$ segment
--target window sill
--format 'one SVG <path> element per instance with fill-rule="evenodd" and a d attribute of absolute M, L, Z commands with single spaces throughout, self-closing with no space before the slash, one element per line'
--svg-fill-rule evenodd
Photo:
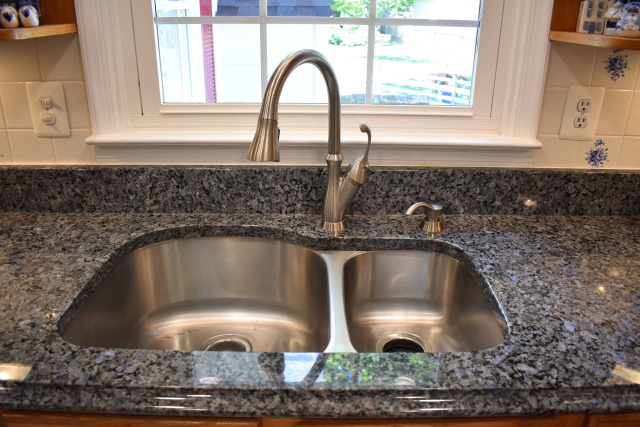
<path fill-rule="evenodd" d="M 369 160 L 371 164 L 381 166 L 396 165 L 508 167 L 531 167 L 534 151 L 541 148 L 542 144 L 538 140 L 490 135 L 431 135 L 427 137 L 416 135 L 404 135 L 400 136 L 378 135 L 374 134 Z M 244 164 L 258 165 L 245 159 L 253 136 L 245 132 L 219 134 L 212 132 L 161 132 L 140 131 L 136 132 L 90 136 L 86 142 L 94 147 L 98 163 L 108 164 L 199 164 L 222 165 L 229 164 L 240 165 Z M 299 134 L 283 133 L 280 143 L 281 165 L 324 165 L 327 147 L 325 134 Z M 366 142 L 365 135 L 343 135 L 341 146 L 345 164 L 363 154 Z"/>

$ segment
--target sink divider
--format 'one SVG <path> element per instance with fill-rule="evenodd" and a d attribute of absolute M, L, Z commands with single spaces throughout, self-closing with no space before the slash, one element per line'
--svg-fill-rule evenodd
<path fill-rule="evenodd" d="M 327 268 L 329 284 L 330 310 L 330 340 L 324 353 L 357 353 L 350 340 L 347 326 L 346 311 L 344 303 L 344 265 L 348 259 L 363 251 L 318 251 L 325 261 Z"/>

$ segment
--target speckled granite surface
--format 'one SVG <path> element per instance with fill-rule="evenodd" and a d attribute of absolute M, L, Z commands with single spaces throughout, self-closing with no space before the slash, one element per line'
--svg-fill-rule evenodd
<path fill-rule="evenodd" d="M 25 167 L 0 168 L 0 211 L 27 212 L 166 213 L 281 214 L 317 214 L 321 209 L 326 181 L 325 167 L 141 167 L 94 167 L 80 168 L 58 167 L 36 169 Z M 577 171 L 465 168 L 402 168 L 374 167 L 367 182 L 356 195 L 348 212 L 357 215 L 392 215 L 405 210 L 416 200 L 442 202 L 447 215 L 623 215 L 640 215 L 640 172 Z M 526 207 L 523 202 L 528 199 L 537 201 L 536 207 Z"/>
<path fill-rule="evenodd" d="M 2 381 L 0 405 L 9 408 L 120 413 L 231 416 L 364 417 L 426 417 L 640 411 L 640 385 L 614 385 L 607 382 L 616 364 L 640 369 L 640 217 L 568 216 L 501 216 L 451 215 L 444 218 L 445 232 L 433 239 L 415 229 L 414 219 L 399 215 L 349 216 L 347 232 L 335 237 L 320 231 L 318 215 L 240 215 L 196 213 L 53 213 L 43 208 L 42 212 L 5 212 L 0 215 L 0 363 L 22 363 L 33 367 L 24 381 Z M 495 294 L 508 321 L 509 331 L 503 343 L 489 350 L 461 353 L 422 354 L 411 357 L 402 354 L 226 353 L 184 352 L 76 347 L 61 340 L 58 331 L 75 296 L 125 253 L 147 244 L 172 238 L 204 235 L 237 235 L 275 238 L 317 249 L 419 249 L 458 252 L 465 263 L 484 278 Z M 73 188 L 65 187 L 58 206 L 72 206 Z M 17 200 L 3 200 L 4 208 L 20 208 Z M 629 214 L 629 207 L 618 207 L 617 215 Z M 39 176 L 37 186 L 47 187 Z M 1 172 L 5 187 L 6 171 Z"/>

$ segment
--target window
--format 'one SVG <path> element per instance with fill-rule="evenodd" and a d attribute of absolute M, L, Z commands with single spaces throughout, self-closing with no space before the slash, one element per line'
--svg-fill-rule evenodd
<path fill-rule="evenodd" d="M 405 164 L 530 166 L 534 150 L 542 146 L 535 139 L 545 75 L 552 0 L 465 0 L 475 16 L 441 14 L 437 19 L 423 17 L 419 2 L 439 4 L 439 0 L 405 0 L 405 8 L 388 12 L 389 0 L 370 0 L 367 4 L 349 0 L 331 0 L 327 7 L 322 0 L 304 0 L 328 16 L 301 16 L 311 12 L 276 6 L 290 0 L 243 0 L 243 11 L 231 0 L 98 0 L 75 2 L 94 133 L 87 142 L 95 146 L 99 161 L 114 163 L 152 163 L 243 164 L 258 116 L 260 96 L 271 71 L 286 54 L 301 47 L 322 50 L 337 71 L 342 97 L 342 152 L 347 161 L 359 155 L 364 141 L 357 124 L 366 119 L 374 130 L 371 164 Z M 295 164 L 324 164 L 327 128 L 326 90 L 319 73 L 313 85 L 315 67 L 304 66 L 294 72 L 285 86 L 289 103 L 280 106 L 281 160 Z M 453 36 L 467 50 L 459 56 L 417 48 L 426 33 L 438 38 Z M 367 16 L 345 16 L 338 10 L 347 3 L 365 5 L 351 14 Z M 408 58 L 404 63 L 395 59 Z"/>
<path fill-rule="evenodd" d="M 327 56 L 337 75 L 343 104 L 393 104 L 470 106 L 480 19 L 480 0 L 457 0 L 453 8 L 449 0 L 266 0 L 155 0 L 155 26 L 161 81 L 161 99 L 164 104 L 177 103 L 260 102 L 264 87 L 273 69 L 287 54 L 299 49 L 310 48 L 318 50 Z M 284 89 L 281 102 L 300 103 L 326 102 L 326 91 L 315 69 L 305 67 L 294 74 Z M 267 58 L 263 67 L 261 58 Z"/>

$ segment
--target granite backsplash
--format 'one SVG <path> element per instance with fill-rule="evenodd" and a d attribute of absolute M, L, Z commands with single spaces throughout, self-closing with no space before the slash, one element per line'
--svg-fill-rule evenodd
<path fill-rule="evenodd" d="M 191 167 L 143 166 L 65 167 L 0 167 L 0 210 L 5 212 L 88 213 L 143 213 L 298 214 L 320 214 L 326 182 L 326 168 L 313 166 L 292 167 L 272 166 L 232 166 Z M 599 171 L 471 168 L 373 167 L 367 183 L 360 189 L 347 212 L 352 215 L 392 215 L 405 211 L 414 201 L 442 202 L 446 215 L 552 215 L 575 216 L 638 216 L 640 212 L 640 171 Z M 535 207 L 524 205 L 527 200 L 536 201 Z"/>

